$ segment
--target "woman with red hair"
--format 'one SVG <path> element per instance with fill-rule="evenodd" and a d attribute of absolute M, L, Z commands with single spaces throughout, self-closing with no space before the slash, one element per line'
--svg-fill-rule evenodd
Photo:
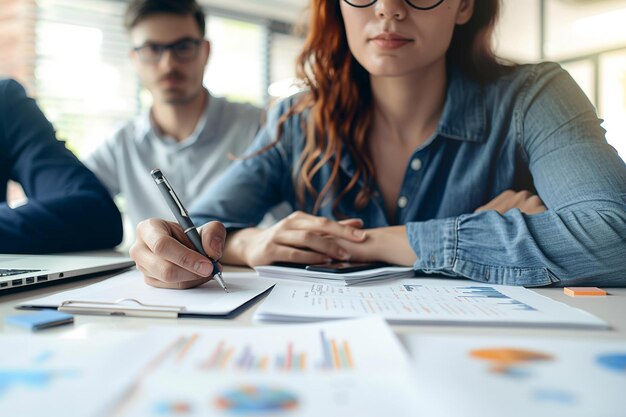
<path fill-rule="evenodd" d="M 309 34 L 297 66 L 305 91 L 280 103 L 270 113 L 267 124 L 246 157 L 234 164 L 191 211 L 196 223 L 206 223 L 200 230 L 207 253 L 225 263 L 253 266 L 283 261 L 313 264 L 336 260 L 377 261 L 413 266 L 416 271 L 509 285 L 626 285 L 626 165 L 607 143 L 594 109 L 570 76 L 556 64 L 520 65 L 503 64 L 492 54 L 491 39 L 499 8 L 499 0 L 311 0 Z M 210 280 L 213 272 L 211 264 L 192 250 L 179 225 L 154 218 L 141 224 L 131 254 L 149 284 L 162 287 L 189 288 Z M 287 200 L 297 211 L 270 228 L 257 228 L 257 224 L 271 207 Z"/>

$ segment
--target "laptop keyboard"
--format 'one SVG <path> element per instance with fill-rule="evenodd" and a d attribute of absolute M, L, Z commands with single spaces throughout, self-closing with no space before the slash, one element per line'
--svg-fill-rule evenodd
<path fill-rule="evenodd" d="M 4 269 L 0 268 L 0 277 L 5 277 L 22 274 L 25 273 L 39 272 L 42 270 L 30 270 L 10 269 Z"/>

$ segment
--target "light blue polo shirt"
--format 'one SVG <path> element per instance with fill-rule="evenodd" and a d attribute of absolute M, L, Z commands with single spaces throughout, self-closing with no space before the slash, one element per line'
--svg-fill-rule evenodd
<path fill-rule="evenodd" d="M 197 197 L 205 192 L 213 181 L 222 174 L 232 162 L 228 155 L 242 156 L 260 128 L 262 110 L 252 105 L 230 102 L 223 98 L 208 95 L 207 106 L 194 131 L 188 138 L 179 142 L 160 133 L 152 120 L 149 112 L 124 126 L 92 153 L 84 162 L 97 176 L 113 196 L 122 196 L 122 210 L 131 220 L 133 229 L 141 220 L 154 217 L 175 220 L 150 175 L 151 169 L 160 168 L 173 186 L 182 202 L 187 206 L 192 205 Z"/>

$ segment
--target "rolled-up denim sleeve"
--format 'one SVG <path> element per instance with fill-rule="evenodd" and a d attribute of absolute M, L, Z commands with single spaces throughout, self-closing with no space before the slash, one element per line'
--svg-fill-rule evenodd
<path fill-rule="evenodd" d="M 281 202 L 289 200 L 291 185 L 290 148 L 294 132 L 291 131 L 292 121 L 288 119 L 282 126 L 283 135 L 277 143 L 273 145 L 277 138 L 278 127 L 281 116 L 290 106 L 290 100 L 284 100 L 268 113 L 267 123 L 261 130 L 242 158 L 231 164 L 224 174 L 213 183 L 194 203 L 190 208 L 190 215 L 197 226 L 212 221 L 220 221 L 229 229 L 238 229 L 256 226 L 270 209 Z"/>
<path fill-rule="evenodd" d="M 606 143 L 603 130 L 592 106 L 570 76 L 556 65 L 539 66 L 526 84 L 527 88 L 519 101 L 515 114 L 517 140 L 525 153 L 537 192 L 548 210 L 540 214 L 526 215 L 516 208 L 503 214 L 493 211 L 466 214 L 459 217 L 407 224 L 407 230 L 411 246 L 418 256 L 414 269 L 499 284 L 532 286 L 553 285 L 587 285 L 626 286 L 626 166 L 615 150 Z"/>

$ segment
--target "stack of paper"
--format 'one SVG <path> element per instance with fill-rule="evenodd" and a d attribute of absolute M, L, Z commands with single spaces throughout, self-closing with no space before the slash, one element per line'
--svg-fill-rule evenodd
<path fill-rule="evenodd" d="M 508 325 L 607 328 L 607 323 L 588 313 L 540 295 L 526 288 L 478 283 L 464 280 L 415 278 L 359 287 L 349 287 L 325 284 L 312 284 L 279 282 L 257 311 L 254 319 L 264 321 L 301 322 L 380 315 L 390 323 L 405 324 L 451 324 Z"/>
<path fill-rule="evenodd" d="M 278 279 L 286 279 L 313 282 L 331 282 L 336 284 L 349 285 L 360 284 L 375 281 L 390 279 L 408 278 L 414 276 L 414 270 L 410 267 L 406 267 L 390 266 L 361 271 L 346 273 L 337 273 L 310 271 L 305 269 L 279 266 L 260 266 L 255 268 L 259 276 L 263 278 Z"/>

